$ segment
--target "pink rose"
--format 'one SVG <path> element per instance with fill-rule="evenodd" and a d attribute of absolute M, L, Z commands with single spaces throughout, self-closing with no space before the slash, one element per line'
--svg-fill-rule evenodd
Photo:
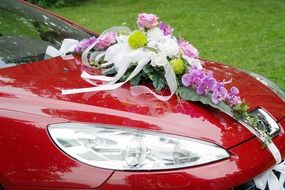
<path fill-rule="evenodd" d="M 179 43 L 180 52 L 184 55 L 188 57 L 195 58 L 199 58 L 199 53 L 198 51 L 193 45 L 186 41 L 182 40 L 180 40 Z"/>
<path fill-rule="evenodd" d="M 100 49 L 104 49 L 110 46 L 111 44 L 116 42 L 116 34 L 113 32 L 107 32 L 107 33 L 99 37 L 97 40 L 96 48 Z"/>
<path fill-rule="evenodd" d="M 141 13 L 138 15 L 137 22 L 138 26 L 141 27 L 148 28 L 146 29 L 152 28 L 158 25 L 158 17 L 155 15 L 153 14 Z"/>

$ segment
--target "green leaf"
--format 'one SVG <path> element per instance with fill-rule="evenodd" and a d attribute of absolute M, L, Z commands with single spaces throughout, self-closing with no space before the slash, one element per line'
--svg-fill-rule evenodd
<path fill-rule="evenodd" d="M 148 64 L 144 66 L 143 69 L 144 73 L 148 74 L 153 72 L 154 70 L 152 66 Z"/>
<path fill-rule="evenodd" d="M 115 72 L 117 72 L 115 68 L 114 68 L 110 70 L 109 71 L 104 73 L 104 75 L 113 75 L 117 73 Z"/>
<path fill-rule="evenodd" d="M 130 80 L 131 85 L 134 86 L 138 85 L 141 79 L 141 73 L 138 73 L 137 75 Z"/>
<path fill-rule="evenodd" d="M 166 83 L 164 77 L 161 73 L 157 72 L 154 72 L 152 75 L 153 79 L 152 77 L 153 85 L 157 91 L 161 91 L 165 86 Z"/>
<path fill-rule="evenodd" d="M 248 116 L 248 110 L 249 108 L 246 102 L 245 101 L 244 99 L 243 101 L 235 106 L 232 111 L 233 113 L 234 118 L 236 118 L 238 120 L 245 120 Z"/>
<path fill-rule="evenodd" d="M 183 99 L 186 100 L 200 102 L 206 105 L 208 105 L 214 108 L 221 110 L 221 111 L 230 115 L 232 115 L 231 111 L 231 107 L 225 103 L 223 102 L 218 103 L 220 104 L 214 104 L 212 101 L 211 94 L 203 95 L 198 95 L 195 90 L 191 88 L 182 87 L 178 89 L 179 96 Z"/>

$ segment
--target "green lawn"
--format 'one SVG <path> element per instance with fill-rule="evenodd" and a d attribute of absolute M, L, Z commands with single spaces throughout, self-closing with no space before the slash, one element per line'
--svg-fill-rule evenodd
<path fill-rule="evenodd" d="M 52 11 L 90 29 L 100 32 L 109 27 L 116 25 L 126 24 L 132 28 L 135 28 L 135 21 L 138 13 L 143 12 L 154 13 L 158 15 L 160 19 L 174 27 L 176 31 L 176 35 L 181 36 L 193 43 L 199 50 L 202 58 L 232 65 L 239 68 L 259 73 L 271 79 L 285 89 L 285 1 L 283 0 L 211 0 L 86 0 L 80 5 L 69 7 L 54 9 Z"/>

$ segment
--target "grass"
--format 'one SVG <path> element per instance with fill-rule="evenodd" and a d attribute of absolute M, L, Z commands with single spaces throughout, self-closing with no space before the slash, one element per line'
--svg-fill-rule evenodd
<path fill-rule="evenodd" d="M 285 90 L 285 4 L 284 0 L 260 0 L 256 1 L 250 0 L 193 0 L 189 1 L 181 0 L 154 0 L 150 1 L 144 0 L 87 0 L 76 6 L 53 9 L 50 10 L 90 29 L 100 32 L 107 28 L 112 26 L 125 24 L 133 28 L 138 13 L 143 12 L 154 13 L 158 15 L 160 19 L 174 27 L 176 31 L 176 35 L 181 36 L 193 43 L 200 51 L 200 55 L 203 59 L 221 62 L 246 70 L 262 74 L 278 84 Z"/>

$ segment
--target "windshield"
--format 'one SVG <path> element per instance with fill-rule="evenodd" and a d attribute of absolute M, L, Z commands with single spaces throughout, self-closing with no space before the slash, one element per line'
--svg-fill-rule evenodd
<path fill-rule="evenodd" d="M 66 38 L 81 40 L 90 37 L 90 34 L 75 27 L 62 20 L 23 3 L 12 0 L 1 0 L 0 7 L 0 68 L 24 63 L 39 61 L 48 58 L 45 54 L 48 45 L 52 46 L 58 49 L 61 45 L 62 41 Z"/>

